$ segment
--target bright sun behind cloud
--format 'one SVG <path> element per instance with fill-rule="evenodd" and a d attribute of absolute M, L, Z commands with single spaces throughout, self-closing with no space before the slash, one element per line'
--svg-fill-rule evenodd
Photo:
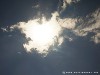
<path fill-rule="evenodd" d="M 23 22 L 19 22 L 19 23 L 18 25 L 14 25 L 11 27 L 12 29 L 16 27 L 21 30 L 21 33 L 25 34 L 26 39 L 30 38 L 32 40 L 27 41 L 29 42 L 24 44 L 23 45 L 26 50 L 26 51 L 30 52 L 35 49 L 40 53 L 42 53 L 40 54 L 44 53 L 48 54 L 48 51 L 51 49 L 49 49 L 51 46 L 54 47 L 56 43 L 56 46 L 62 45 L 61 44 L 63 41 L 63 37 L 60 36 L 61 32 L 62 34 L 62 29 L 60 25 L 58 23 L 56 19 L 57 13 L 55 14 L 53 14 L 52 18 L 48 21 L 46 21 L 46 20 L 43 16 L 41 25 L 38 21 L 40 20 L 38 19 L 36 19 L 28 21 L 27 23 Z"/>

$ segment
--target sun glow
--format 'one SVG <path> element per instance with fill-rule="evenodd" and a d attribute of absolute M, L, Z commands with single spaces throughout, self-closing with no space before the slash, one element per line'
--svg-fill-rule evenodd
<path fill-rule="evenodd" d="M 57 20 L 56 19 L 57 13 L 56 13 L 54 14 L 53 14 L 51 19 L 48 21 L 43 17 L 41 21 L 43 22 L 41 23 L 39 23 L 39 19 L 36 19 L 30 20 L 26 23 L 27 22 L 20 22 L 16 25 L 13 25 L 13 27 L 11 27 L 11 29 L 16 28 L 16 27 L 21 30 L 21 33 L 25 34 L 26 39 L 30 38 L 32 40 L 28 40 L 28 42 L 23 44 L 24 48 L 26 48 L 26 51 L 30 52 L 35 49 L 36 50 L 40 53 L 42 53 L 40 54 L 44 53 L 48 54 L 49 50 L 54 48 L 54 46 L 58 46 L 61 45 L 62 41 L 63 43 L 63 37 L 60 36 L 61 32 L 62 34 L 62 29 Z"/>

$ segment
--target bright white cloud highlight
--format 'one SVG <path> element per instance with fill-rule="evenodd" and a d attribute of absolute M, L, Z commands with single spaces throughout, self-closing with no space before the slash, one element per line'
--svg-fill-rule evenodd
<path fill-rule="evenodd" d="M 63 41 L 63 37 L 60 36 L 61 32 L 62 34 L 62 29 L 58 22 L 57 22 L 56 18 L 58 15 L 57 11 L 56 13 L 52 14 L 52 18 L 48 21 L 46 21 L 46 20 L 43 16 L 42 20 L 42 24 L 41 25 L 38 21 L 40 20 L 38 19 L 30 20 L 26 23 L 27 22 L 20 22 L 16 25 L 11 26 L 10 29 L 13 30 L 15 28 L 17 28 L 21 30 L 21 34 L 22 33 L 26 35 L 25 37 L 28 39 L 28 38 L 32 39 L 28 41 L 28 43 L 23 44 L 24 48 L 27 48 L 25 49 L 29 52 L 31 52 L 32 49 L 36 49 L 39 53 L 48 53 L 49 47 L 51 46 L 55 46 L 53 45 L 57 44 L 57 46 L 61 45 L 61 44 Z"/>

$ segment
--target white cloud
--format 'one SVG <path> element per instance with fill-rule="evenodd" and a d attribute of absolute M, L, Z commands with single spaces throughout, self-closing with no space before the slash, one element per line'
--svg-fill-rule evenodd
<path fill-rule="evenodd" d="M 71 19 L 73 18 L 68 18 L 62 19 L 60 18 L 58 12 L 52 13 L 52 16 L 50 20 L 48 21 L 44 18 L 46 17 L 42 17 L 42 23 L 41 25 L 38 21 L 41 19 L 34 19 L 30 20 L 27 22 L 20 22 L 16 24 L 11 26 L 10 28 L 11 30 L 9 31 L 12 31 L 16 29 L 16 28 L 20 30 L 23 35 L 24 33 L 27 40 L 29 38 L 32 39 L 27 42 L 29 43 L 24 43 L 23 45 L 25 49 L 26 47 L 26 51 L 31 52 L 31 51 L 33 48 L 37 50 L 40 53 L 45 53 L 47 54 L 49 50 L 48 51 L 49 47 L 54 46 L 52 47 L 56 46 L 60 46 L 63 43 L 64 39 L 65 38 L 69 40 L 69 41 L 73 41 L 73 37 L 68 35 L 67 33 L 62 35 L 61 35 L 63 31 L 63 29 L 65 29 L 73 32 L 74 35 L 81 36 L 87 36 L 88 33 L 91 32 L 95 33 L 95 35 L 91 37 L 90 38 L 96 43 L 100 43 L 100 12 L 99 14 L 100 9 L 99 9 L 91 15 L 88 15 L 87 18 L 90 16 L 94 17 L 88 20 L 89 21 L 84 22 L 83 19 L 78 20 L 77 18 Z M 81 24 L 77 26 L 76 24 L 78 21 L 82 23 Z M 72 0 L 68 1 L 71 2 L 71 1 Z M 5 30 L 4 28 L 3 30 Z"/>
<path fill-rule="evenodd" d="M 42 23 L 41 25 L 38 21 L 41 19 L 36 19 L 30 20 L 27 22 L 20 22 L 16 24 L 11 26 L 10 28 L 11 30 L 9 31 L 12 31 L 17 28 L 18 29 L 20 30 L 23 35 L 24 33 L 27 40 L 29 38 L 32 39 L 27 42 L 29 43 L 25 43 L 24 42 L 23 47 L 26 48 L 26 51 L 31 52 L 32 49 L 36 49 L 39 53 L 43 53 L 47 54 L 48 52 L 49 47 L 53 46 L 53 48 L 61 45 L 63 43 L 64 37 L 66 35 L 61 36 L 63 29 L 64 28 L 69 29 L 73 29 L 75 28 L 75 24 L 77 20 L 78 19 L 65 18 L 67 19 L 60 19 L 58 12 L 54 12 L 56 13 L 52 13 L 52 16 L 50 20 L 48 21 L 47 22 L 44 16 L 42 19 Z M 70 41 L 72 41 L 71 37 L 68 36 L 67 39 Z"/>
<path fill-rule="evenodd" d="M 93 40 L 96 44 L 100 43 L 100 33 L 97 33 L 96 35 L 92 37 L 92 42 Z"/>
<path fill-rule="evenodd" d="M 72 1 L 73 0 L 65 0 L 69 5 Z"/>
<path fill-rule="evenodd" d="M 3 31 L 4 32 L 8 32 L 7 28 L 5 28 L 1 27 L 1 28 Z"/>
<path fill-rule="evenodd" d="M 61 6 L 57 6 L 60 8 L 57 9 L 61 8 L 60 13 L 62 13 L 66 8 L 66 7 L 72 3 L 76 3 L 80 1 L 81 0 L 63 0 L 63 5 L 60 4 L 62 4 L 61 1 L 59 5 Z"/>
<path fill-rule="evenodd" d="M 73 3 L 72 2 L 76 3 L 80 1 L 81 0 L 64 0 L 69 4 Z"/>
<path fill-rule="evenodd" d="M 60 45 L 63 43 L 64 38 L 63 37 L 59 37 L 58 42 L 57 40 L 59 46 Z"/>
<path fill-rule="evenodd" d="M 63 6 L 61 6 L 61 10 L 60 13 L 64 11 L 66 9 L 67 5 L 66 1 L 64 0 L 63 1 Z"/>
<path fill-rule="evenodd" d="M 63 41 L 63 37 L 60 36 L 61 32 L 62 34 L 62 29 L 58 22 L 57 21 L 56 17 L 60 15 L 56 12 L 54 14 L 53 12 L 51 19 L 48 21 L 47 22 L 44 16 L 42 19 L 42 23 L 41 25 L 38 21 L 40 20 L 38 19 L 29 20 L 28 22 L 19 22 L 18 24 L 14 25 L 13 24 L 10 28 L 12 32 L 15 28 L 16 28 L 20 29 L 21 33 L 27 35 L 25 36 L 27 40 L 28 38 L 32 39 L 28 41 L 29 42 L 24 44 L 23 43 L 24 49 L 25 47 L 28 52 L 32 52 L 30 51 L 34 48 L 35 49 L 40 53 L 48 53 L 48 50 L 50 46 L 54 46 L 55 44 L 59 44 L 55 46 L 57 46 L 61 45 L 61 44 Z M 56 42 L 54 41 L 57 40 Z"/>
<path fill-rule="evenodd" d="M 77 19 L 67 18 L 63 19 L 59 19 L 59 24 L 63 27 L 69 29 L 74 29 L 76 25 Z"/>
<path fill-rule="evenodd" d="M 100 31 L 100 9 L 97 9 L 95 12 L 87 16 L 87 18 L 90 20 L 86 20 L 85 23 L 83 20 L 83 23 L 74 30 L 72 31 L 78 36 L 86 36 L 91 32 L 96 34 L 91 38 L 95 38 L 91 40 L 94 41 L 96 43 L 100 43 L 100 38 L 99 40 L 100 34 L 99 35 Z M 90 18 L 88 17 L 92 17 L 92 18 L 89 19 Z"/>

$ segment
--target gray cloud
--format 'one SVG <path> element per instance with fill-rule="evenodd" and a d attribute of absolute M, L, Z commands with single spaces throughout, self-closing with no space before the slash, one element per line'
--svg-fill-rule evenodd
<path fill-rule="evenodd" d="M 4 31 L 2 32 L 8 32 L 7 28 L 0 27 L 2 28 L 0 29 Z"/>
<path fill-rule="evenodd" d="M 63 1 L 60 0 L 59 3 L 58 7 L 59 13 L 62 13 L 64 11 L 66 11 L 64 10 L 68 7 L 66 6 L 73 4 L 71 3 L 76 3 L 80 1 L 81 0 L 61 0 Z"/>
<path fill-rule="evenodd" d="M 0 29 L 4 32 L 9 32 L 9 26 L 3 27 L 3 25 Z"/>
<path fill-rule="evenodd" d="M 100 8 L 98 9 L 93 13 L 88 15 L 87 15 L 85 19 L 80 18 L 79 21 L 79 25 L 77 26 L 76 24 L 77 27 L 72 31 L 76 34 L 74 35 L 81 36 L 86 36 L 90 33 L 94 33 L 95 35 L 89 38 L 92 38 L 92 42 L 93 41 L 96 43 L 100 43 Z"/>

